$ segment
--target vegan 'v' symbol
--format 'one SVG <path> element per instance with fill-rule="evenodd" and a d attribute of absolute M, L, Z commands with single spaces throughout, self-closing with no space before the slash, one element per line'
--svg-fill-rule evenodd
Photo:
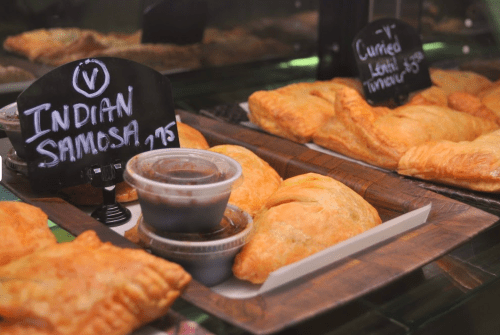
<path fill-rule="evenodd" d="M 87 85 L 90 90 L 95 90 L 95 82 L 98 71 L 98 68 L 94 68 L 92 72 L 92 75 L 90 79 L 89 79 L 87 71 L 83 71 L 82 74 L 85 81 Z"/>
<path fill-rule="evenodd" d="M 97 59 L 87 59 L 84 61 L 79 63 L 75 68 L 72 79 L 72 84 L 75 90 L 86 97 L 91 98 L 99 96 L 104 92 L 110 83 L 110 74 L 105 64 L 101 61 Z M 103 76 L 102 80 L 99 80 L 101 87 L 96 87 L 97 83 L 96 82 L 98 72 L 102 78 Z M 84 81 L 86 85 L 86 87 L 78 85 Z M 89 79 L 90 68 L 92 69 L 92 73 Z M 83 80 L 79 79 L 82 75 Z"/>

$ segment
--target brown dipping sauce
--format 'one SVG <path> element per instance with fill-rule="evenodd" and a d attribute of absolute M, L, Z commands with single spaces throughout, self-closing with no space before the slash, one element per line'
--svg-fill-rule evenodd
<path fill-rule="evenodd" d="M 158 182 L 179 185 L 200 185 L 220 182 L 225 179 L 225 175 L 219 170 L 215 164 L 209 161 L 193 157 L 188 159 L 184 158 L 162 159 L 152 165 L 150 169 L 144 171 L 148 178 Z"/>
<path fill-rule="evenodd" d="M 243 231 L 246 227 L 246 222 L 235 222 L 230 218 L 224 216 L 220 224 L 211 231 L 204 233 L 174 233 L 166 232 L 158 230 L 154 230 L 154 233 L 162 237 L 173 240 L 182 241 L 188 241 L 197 242 L 210 241 L 222 239 L 230 237 L 235 235 Z"/>
<path fill-rule="evenodd" d="M 176 184 L 179 185 L 200 185 L 209 183 L 213 183 L 221 181 L 225 179 L 224 175 L 219 172 L 213 173 L 209 171 L 190 170 L 182 169 L 177 170 L 171 170 L 167 172 L 163 175 L 155 174 L 152 179 L 159 182 Z"/>

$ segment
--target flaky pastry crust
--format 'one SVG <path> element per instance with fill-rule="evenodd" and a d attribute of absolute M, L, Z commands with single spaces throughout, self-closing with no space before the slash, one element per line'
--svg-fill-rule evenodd
<path fill-rule="evenodd" d="M 0 66 L 0 84 L 10 83 L 15 82 L 32 81 L 36 78 L 34 74 L 24 69 L 20 68 L 16 66 Z"/>
<path fill-rule="evenodd" d="M 500 129 L 490 133 L 481 136 L 472 141 L 451 142 L 447 141 L 435 141 L 411 148 L 405 154 L 399 162 L 397 173 L 418 178 L 478 191 L 500 193 L 500 146 Z"/>
<path fill-rule="evenodd" d="M 204 149 L 208 149 L 209 145 L 206 140 L 202 133 L 196 129 L 186 124 L 181 122 L 177 122 L 177 128 L 179 137 L 180 147 L 183 148 Z"/>
<path fill-rule="evenodd" d="M 437 86 L 432 86 L 430 87 L 412 94 L 407 104 L 422 105 L 437 105 L 445 107 L 448 105 L 448 92 Z"/>
<path fill-rule="evenodd" d="M 103 34 L 92 30 L 76 28 L 54 28 L 50 29 L 40 29 L 29 31 L 16 35 L 7 37 L 3 44 L 5 50 L 27 57 L 31 61 L 51 65 L 58 66 L 74 60 L 87 57 L 94 53 L 104 50 L 108 48 L 140 43 L 140 31 L 133 34 Z"/>
<path fill-rule="evenodd" d="M 21 257 L 29 254 L 37 250 L 53 245 L 57 243 L 56 239 L 48 227 L 48 217 L 41 209 L 23 202 L 17 201 L 0 201 L 0 235 L 3 236 L 0 246 L 0 266 L 8 263 Z"/>
<path fill-rule="evenodd" d="M 166 313 L 171 305 L 187 286 L 191 279 L 190 275 L 178 265 L 152 255 L 143 250 L 117 248 L 109 243 L 102 243 L 93 231 L 86 231 L 73 241 L 54 245 L 21 258 L 0 268 L 0 277 L 2 281 L 0 288 L 0 334 L 36 334 L 125 335 Z"/>
<path fill-rule="evenodd" d="M 496 114 L 497 117 L 500 117 L 500 81 L 499 81 L 495 83 L 495 86 L 488 90 L 481 92 L 478 96 L 480 99 L 482 104 L 488 109 L 492 111 Z"/>
<path fill-rule="evenodd" d="M 477 96 L 464 92 L 452 92 L 448 97 L 448 106 L 453 109 L 463 112 L 485 119 L 489 120 L 496 123 L 500 126 L 500 108 L 496 105 L 500 102 L 500 98 L 494 96 L 489 102 L 495 102 L 488 105 L 482 100 Z M 493 110 L 489 106 L 496 108 L 499 112 L 498 114 Z"/>
<path fill-rule="evenodd" d="M 252 238 L 236 257 L 233 267 L 233 273 L 237 278 L 255 283 L 263 283 L 270 273 L 286 265 L 293 263 L 339 242 L 345 240 L 381 223 L 381 220 L 375 208 L 368 203 L 358 194 L 343 184 L 329 177 L 313 173 L 309 173 L 284 180 L 280 187 L 266 202 L 255 218 L 255 232 Z"/>
<path fill-rule="evenodd" d="M 396 169 L 400 158 L 411 147 L 433 140 L 446 139 L 452 141 L 472 140 L 481 135 L 497 129 L 498 125 L 494 122 L 444 107 L 433 105 L 404 105 L 393 110 L 371 107 L 355 89 L 343 88 L 337 92 L 336 109 L 336 116 L 328 120 L 314 135 L 313 139 L 316 144 L 377 166 L 390 169 Z"/>
<path fill-rule="evenodd" d="M 345 80 L 340 79 L 336 79 L 329 81 L 318 81 L 310 83 L 305 82 L 288 85 L 274 90 L 253 92 L 248 99 L 249 108 L 250 110 L 249 119 L 254 123 L 270 133 L 301 143 L 306 143 L 311 141 L 313 135 L 320 126 L 325 122 L 327 118 L 335 115 L 335 92 L 344 87 L 355 87 L 359 89 L 359 84 L 354 80 L 350 80 L 346 78 Z"/>
<path fill-rule="evenodd" d="M 454 92 L 465 92 L 473 94 L 476 94 L 490 87 L 494 83 L 486 77 L 474 72 L 458 70 L 431 68 L 430 71 L 430 75 L 432 83 L 449 93 Z"/>
<path fill-rule="evenodd" d="M 251 151 L 243 147 L 235 145 L 217 145 L 208 150 L 223 154 L 236 160 L 242 167 L 243 183 L 232 191 L 229 199 L 229 203 L 234 205 L 254 216 L 270 196 L 277 190 L 283 179 L 279 175 L 267 162 L 263 160 Z"/>

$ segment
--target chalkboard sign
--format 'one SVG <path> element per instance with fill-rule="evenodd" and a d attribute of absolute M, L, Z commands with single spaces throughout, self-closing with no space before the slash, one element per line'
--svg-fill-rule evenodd
<path fill-rule="evenodd" d="M 36 81 L 19 95 L 17 101 L 30 183 L 34 191 L 51 190 L 92 182 L 93 186 L 104 187 L 122 180 L 122 171 L 130 158 L 139 153 L 155 149 L 179 146 L 171 86 L 167 78 L 154 70 L 135 62 L 116 58 L 96 58 L 81 60 L 66 64 L 48 73 Z"/>
<path fill-rule="evenodd" d="M 364 27 L 354 38 L 352 46 L 366 98 L 372 102 L 379 102 L 391 99 L 398 101 L 411 92 L 432 86 L 427 62 L 424 55 L 420 38 L 414 28 L 399 20 L 386 18 L 375 21 Z"/>

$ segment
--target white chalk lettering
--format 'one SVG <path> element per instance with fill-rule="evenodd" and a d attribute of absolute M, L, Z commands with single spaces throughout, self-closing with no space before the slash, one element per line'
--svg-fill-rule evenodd
<path fill-rule="evenodd" d="M 98 152 L 95 146 L 93 134 L 92 130 L 85 135 L 83 133 L 76 136 L 75 141 L 76 150 L 77 154 L 77 158 L 79 159 L 83 157 L 83 153 L 88 154 L 88 153 L 97 154 Z"/>
<path fill-rule="evenodd" d="M 132 112 L 132 98 L 133 88 L 132 86 L 128 86 L 128 93 L 129 91 L 128 100 L 126 104 L 124 98 L 121 93 L 117 94 L 116 104 L 117 108 L 117 112 L 119 117 L 122 117 L 122 109 L 129 116 L 131 116 Z"/>
<path fill-rule="evenodd" d="M 100 123 L 105 121 L 104 113 L 108 113 L 108 122 L 114 122 L 113 112 L 116 111 L 117 117 L 122 118 L 124 111 L 126 115 L 131 116 L 133 111 L 132 102 L 132 97 L 133 89 L 130 85 L 128 88 L 129 93 L 128 98 L 126 103 L 123 94 L 118 93 L 116 98 L 116 102 L 115 106 L 111 105 L 110 99 L 106 98 L 102 99 L 101 103 L 100 112 Z"/>
<path fill-rule="evenodd" d="M 387 58 L 386 58 L 381 61 L 376 62 L 375 65 L 371 63 L 367 64 L 370 71 L 371 76 L 374 77 L 378 77 L 393 73 L 398 71 L 399 70 L 397 62 L 397 60 L 395 57 Z"/>
<path fill-rule="evenodd" d="M 107 150 L 109 146 L 110 142 L 109 136 L 101 131 L 99 131 L 97 135 L 97 142 L 98 150 L 102 152 Z M 105 144 L 103 146 L 102 141 L 105 140 Z"/>
<path fill-rule="evenodd" d="M 108 98 L 104 98 L 103 100 L 102 98 L 100 109 L 100 122 L 104 122 L 105 120 L 104 113 L 108 113 L 108 120 L 109 122 L 113 122 L 114 120 L 113 115 L 113 111 L 117 109 L 117 107 L 116 106 L 112 106 L 110 101 Z"/>
<path fill-rule="evenodd" d="M 78 65 L 73 73 L 72 83 L 75 90 L 84 96 L 90 98 L 96 97 L 100 95 L 105 91 L 108 86 L 110 82 L 110 75 L 105 64 L 98 60 L 94 59 L 88 59 Z M 83 67 L 83 64 L 94 63 L 96 67 L 93 71 L 92 78 L 89 80 L 88 75 L 84 70 L 84 79 L 87 86 L 90 90 L 89 92 L 79 87 L 78 82 L 81 67 Z M 101 87 L 96 90 L 95 84 L 95 80 L 98 73 L 97 67 L 99 67 L 103 70 L 104 81 Z"/>
<path fill-rule="evenodd" d="M 402 65 L 404 68 L 401 72 L 397 63 L 397 59 L 393 57 L 377 61 L 375 65 L 369 62 L 368 67 L 372 78 L 369 79 L 363 82 L 363 85 L 367 87 L 369 92 L 372 93 L 394 86 L 394 85 L 404 83 L 406 74 L 415 74 L 419 73 L 420 69 L 419 63 L 424 60 L 424 56 L 422 52 L 418 51 L 403 60 Z"/>
<path fill-rule="evenodd" d="M 57 148 L 57 144 L 51 139 L 46 139 L 37 145 L 36 151 L 41 155 L 46 156 L 52 159 L 51 161 L 38 163 L 40 164 L 37 165 L 41 168 L 49 168 L 58 165 L 59 161 L 58 156 L 50 151 L 49 151 L 43 148 L 48 145 L 49 145 L 55 148 Z"/>
<path fill-rule="evenodd" d="M 368 88 L 368 89 L 370 93 L 373 93 L 380 90 L 391 87 L 398 83 L 399 84 L 404 82 L 404 76 L 407 72 L 403 70 L 401 73 L 395 73 L 390 75 L 383 78 L 379 78 L 375 80 L 373 78 L 362 83 Z"/>
<path fill-rule="evenodd" d="M 82 72 L 85 81 L 89 89 L 94 90 L 95 90 L 95 82 L 98 71 L 98 68 L 94 68 L 92 72 L 92 74 L 91 79 L 89 79 L 87 71 L 83 71 L 83 74 Z"/>
<path fill-rule="evenodd" d="M 402 49 L 397 35 L 394 35 L 394 43 L 387 43 L 383 40 L 379 43 L 372 45 L 366 46 L 362 40 L 358 39 L 355 44 L 357 53 L 360 60 L 364 61 L 370 58 L 374 58 L 382 56 L 393 56 L 401 52 Z"/>
<path fill-rule="evenodd" d="M 40 113 L 45 110 L 45 111 L 49 109 L 51 105 L 50 103 L 46 103 L 27 110 L 22 114 L 26 115 L 30 115 L 33 114 L 34 118 L 34 122 L 35 134 L 29 138 L 24 142 L 29 143 L 30 143 L 37 139 L 38 138 L 50 132 L 52 130 L 48 129 L 42 130 L 41 128 L 41 124 Z"/>
<path fill-rule="evenodd" d="M 109 129 L 109 135 L 113 138 L 118 140 L 120 142 L 117 144 L 113 143 L 109 146 L 113 149 L 119 148 L 125 145 L 124 139 L 117 133 L 119 132 L 118 128 L 114 127 L 113 127 Z"/>
<path fill-rule="evenodd" d="M 77 129 L 80 128 L 88 122 L 90 118 L 90 110 L 88 106 L 82 103 L 78 103 L 74 105 L 73 104 L 74 118 L 75 122 L 75 126 Z M 85 116 L 82 121 L 80 111 L 83 109 L 85 112 Z"/>
<path fill-rule="evenodd" d="M 166 136 L 165 129 L 164 127 L 159 127 L 161 128 L 157 128 L 155 132 L 155 136 L 156 138 L 160 138 L 163 145 L 166 146 L 167 144 L 167 140 Z"/>
<path fill-rule="evenodd" d="M 83 158 L 85 154 L 91 154 L 95 155 L 101 152 L 105 152 L 110 148 L 118 148 L 127 145 L 139 146 L 139 129 L 137 120 L 132 120 L 129 124 L 123 127 L 122 132 L 116 127 L 111 127 L 107 133 L 103 131 L 99 131 L 95 134 L 91 131 L 79 134 L 75 137 L 67 136 L 57 143 L 51 139 L 46 139 L 39 144 L 36 149 L 38 153 L 47 158 L 45 162 L 39 163 L 39 167 L 49 168 L 57 165 L 61 162 L 69 161 L 73 162 Z M 51 147 L 55 150 L 48 150 L 48 147 Z"/>
<path fill-rule="evenodd" d="M 165 131 L 168 136 L 167 140 L 171 142 L 175 140 L 175 136 L 174 132 L 169 129 L 175 125 L 176 125 L 176 122 L 174 121 L 170 123 L 165 127 Z"/>
<path fill-rule="evenodd" d="M 167 142 L 171 142 L 175 140 L 175 133 L 169 129 L 177 123 L 174 121 L 170 123 L 167 126 L 158 128 L 155 131 L 155 136 L 151 135 L 148 136 L 145 141 L 145 145 L 149 145 L 151 150 L 155 149 L 154 148 L 154 139 L 156 138 L 160 138 L 161 142 L 162 142 L 163 146 L 167 146 Z"/>
<path fill-rule="evenodd" d="M 51 115 L 52 125 L 52 129 L 53 133 L 58 131 L 60 126 L 63 130 L 68 130 L 70 126 L 69 110 L 69 106 L 65 105 L 63 107 L 64 120 L 60 115 L 59 111 L 54 110 Z"/>
<path fill-rule="evenodd" d="M 69 154 L 70 161 L 72 162 L 76 161 L 76 159 L 74 153 L 74 147 L 70 137 L 68 136 L 58 142 L 59 156 L 60 161 L 66 161 L 66 154 Z"/>
<path fill-rule="evenodd" d="M 128 124 L 128 125 L 124 127 L 124 136 L 125 144 L 128 145 L 132 142 L 130 142 L 130 137 L 133 135 L 134 139 L 133 143 L 136 147 L 140 145 L 139 138 L 139 128 L 138 123 L 135 119 Z"/>
<path fill-rule="evenodd" d="M 384 24 L 383 29 L 389 39 L 391 39 L 392 35 L 391 27 L 387 25 L 385 25 Z"/>
<path fill-rule="evenodd" d="M 24 142 L 30 143 L 52 132 L 57 132 L 61 130 L 65 131 L 70 130 L 72 121 L 77 130 L 90 122 L 93 125 L 97 125 L 98 121 L 102 123 L 115 121 L 114 112 L 116 111 L 117 117 L 131 116 L 133 112 L 132 99 L 133 88 L 130 85 L 128 89 L 129 95 L 126 101 L 123 94 L 118 93 L 116 97 L 116 104 L 112 106 L 110 98 L 102 98 L 99 111 L 99 121 L 97 114 L 97 106 L 89 106 L 83 103 L 77 103 L 71 106 L 63 105 L 63 112 L 56 110 L 51 111 L 51 129 L 41 129 L 41 112 L 50 110 L 51 104 L 47 103 L 34 107 L 23 112 L 24 115 L 33 115 L 34 134 Z M 71 107 L 73 111 L 71 118 L 70 111 Z"/>

